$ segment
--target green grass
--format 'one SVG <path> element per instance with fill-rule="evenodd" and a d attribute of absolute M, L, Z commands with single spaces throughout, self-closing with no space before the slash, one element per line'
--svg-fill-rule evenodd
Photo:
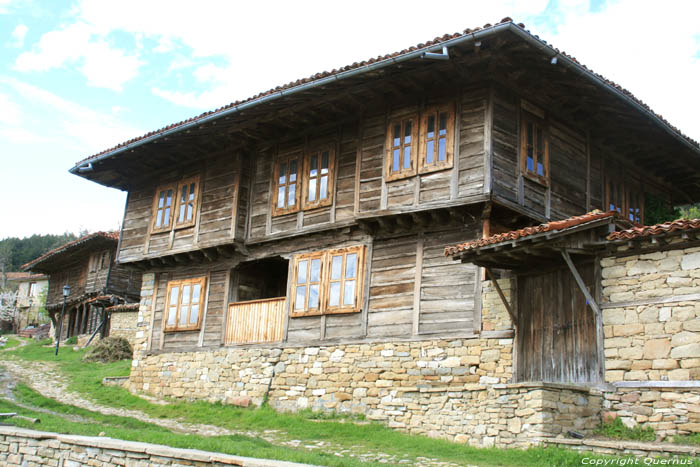
<path fill-rule="evenodd" d="M 602 423 L 595 431 L 596 434 L 614 439 L 623 440 L 648 441 L 653 441 L 656 439 L 656 435 L 652 427 L 643 427 L 639 425 L 633 428 L 629 428 L 623 424 L 621 418 L 616 418 L 613 420 Z"/>
<path fill-rule="evenodd" d="M 409 435 L 375 423 L 353 424 L 353 416 L 327 415 L 306 411 L 295 413 L 279 413 L 267 406 L 246 409 L 218 403 L 172 401 L 165 405 L 153 404 L 119 387 L 104 387 L 101 383 L 104 376 L 128 376 L 131 362 L 125 361 L 105 364 L 81 362 L 84 351 L 62 348 L 57 359 L 53 354 L 53 348 L 44 347 L 39 343 L 32 343 L 24 347 L 7 353 L 26 360 L 56 362 L 63 373 L 69 377 L 69 388 L 103 405 L 120 408 L 139 410 L 154 418 L 169 418 L 191 423 L 209 424 L 240 431 L 247 430 L 261 432 L 265 430 L 279 430 L 287 438 L 309 443 L 324 441 L 358 452 L 374 451 L 411 459 L 422 457 L 435 458 L 445 462 L 466 463 L 487 466 L 580 466 L 583 458 L 592 456 L 558 448 L 532 448 L 524 451 L 512 449 L 477 448 L 422 436 Z M 95 420 L 95 427 L 82 427 L 72 422 L 61 428 L 63 422 L 53 425 L 44 423 L 45 415 L 27 415 L 42 418 L 41 429 L 82 434 L 95 434 L 102 430 L 111 437 L 223 452 L 233 453 L 219 437 L 200 439 L 192 435 L 173 434 L 152 425 L 127 419 L 110 422 L 113 418 L 71 407 L 43 397 L 24 386 L 18 386 L 17 393 L 20 400 L 37 407 L 42 407 L 62 413 L 83 416 Z M 351 465 L 348 458 L 339 458 L 331 454 L 313 460 L 297 458 L 300 454 L 290 451 L 290 456 L 278 457 L 289 449 L 269 446 L 262 450 L 258 439 L 240 440 L 243 446 L 235 454 L 328 465 Z M 182 445 L 186 442 L 192 443 L 195 438 L 197 445 Z M 255 446 L 255 452 L 245 450 Z M 109 424 L 110 432 L 103 428 Z"/>
<path fill-rule="evenodd" d="M 689 435 L 677 435 L 673 437 L 672 442 L 676 444 L 695 445 L 700 445 L 700 433 L 697 433 Z"/>
<path fill-rule="evenodd" d="M 77 337 L 78 336 L 72 336 L 65 340 L 65 345 L 77 345 L 78 342 Z"/>
<path fill-rule="evenodd" d="M 15 336 L 7 336 L 8 340 L 6 344 L 2 347 L 0 347 L 0 349 L 8 349 L 16 347 L 20 345 L 21 341 L 19 337 Z"/>

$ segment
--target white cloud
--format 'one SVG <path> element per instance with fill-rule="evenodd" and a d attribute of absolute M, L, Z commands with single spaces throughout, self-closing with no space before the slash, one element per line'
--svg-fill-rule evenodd
<path fill-rule="evenodd" d="M 51 141 L 62 146 L 71 148 L 81 155 L 97 152 L 111 145 L 115 145 L 130 138 L 143 134 L 143 130 L 123 122 L 112 115 L 102 113 L 65 99 L 49 91 L 15 79 L 0 77 L 0 83 L 14 93 L 17 108 L 25 108 L 34 115 L 33 121 L 26 125 L 16 120 L 3 129 L 15 135 L 29 135 L 20 131 L 29 127 L 42 127 L 42 140 Z M 47 114 L 51 116 L 49 121 L 42 120 Z"/>
<path fill-rule="evenodd" d="M 37 71 L 46 71 L 66 65 L 80 64 L 78 68 L 86 78 L 89 86 L 98 87 L 121 91 L 124 84 L 138 75 L 138 70 L 142 63 L 136 55 L 129 55 L 123 50 L 114 48 L 96 33 L 97 29 L 94 26 L 80 20 L 63 28 L 45 33 L 31 52 L 25 52 L 18 57 L 15 64 L 15 69 L 22 72 Z"/>
<path fill-rule="evenodd" d="M 18 24 L 12 32 L 11 35 L 14 40 L 15 41 L 11 44 L 13 47 L 20 48 L 23 46 L 25 37 L 28 31 L 28 27 L 23 24 Z"/>
<path fill-rule="evenodd" d="M 0 113 L 0 123 L 7 125 L 17 125 L 21 123 L 21 111 L 19 105 L 12 101 L 8 95 L 4 94 L 0 94 L 0 108 L 3 110 Z"/>

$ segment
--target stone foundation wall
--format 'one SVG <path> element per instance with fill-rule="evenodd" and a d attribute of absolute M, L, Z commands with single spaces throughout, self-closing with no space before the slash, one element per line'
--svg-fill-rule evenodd
<path fill-rule="evenodd" d="M 174 465 L 178 466 L 229 465 L 237 466 L 246 465 L 254 466 L 265 465 L 287 467 L 302 466 L 296 463 L 275 461 L 262 461 L 255 459 L 190 449 L 181 449 L 158 445 L 99 437 L 76 436 L 30 430 L 9 426 L 0 426 L 0 464 L 9 467 L 39 467 L 43 466 L 72 467 L 90 466 L 97 467 L 111 467 L 117 465 L 150 467 Z"/>
<path fill-rule="evenodd" d="M 605 393 L 604 408 L 622 419 L 624 424 L 631 427 L 639 425 L 652 427 L 660 439 L 679 434 L 684 435 L 700 432 L 700 388 L 649 388 L 619 387 L 616 392 Z"/>
<path fill-rule="evenodd" d="M 700 294 L 700 248 L 690 248 L 614 258 L 602 259 L 603 310 L 606 381 L 684 381 L 700 379 L 700 302 L 695 294 Z"/>
<path fill-rule="evenodd" d="M 122 312 L 112 312 L 110 319 L 110 328 L 109 335 L 112 337 L 121 337 L 125 338 L 133 345 L 135 341 L 135 337 L 138 330 L 138 312 L 134 311 Z"/>

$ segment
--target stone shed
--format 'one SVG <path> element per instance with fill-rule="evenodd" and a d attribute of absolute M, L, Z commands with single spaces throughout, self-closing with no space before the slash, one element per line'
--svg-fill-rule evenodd
<path fill-rule="evenodd" d="M 599 419 L 603 411 L 621 418 L 625 424 L 651 426 L 660 437 L 700 432 L 700 256 L 700 220 L 682 220 L 651 226 L 631 226 L 615 212 L 593 212 L 585 215 L 500 234 L 448 248 L 445 254 L 485 267 L 487 277 L 496 279 L 483 291 L 495 291 L 490 298 L 484 297 L 483 326 L 495 329 L 514 329 L 513 383 L 523 384 L 535 380 L 545 385 L 570 383 L 600 391 L 600 406 L 587 405 L 591 416 Z"/>

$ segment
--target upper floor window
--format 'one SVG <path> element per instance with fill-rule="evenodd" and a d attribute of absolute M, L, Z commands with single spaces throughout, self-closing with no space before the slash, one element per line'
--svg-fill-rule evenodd
<path fill-rule="evenodd" d="M 318 150 L 310 151 L 305 158 L 305 172 L 303 205 L 304 209 L 320 207 L 330 205 L 332 201 L 333 185 L 334 150 L 329 147 L 325 147 Z"/>
<path fill-rule="evenodd" d="M 605 206 L 608 211 L 616 211 L 631 222 L 639 224 L 643 224 L 644 195 L 638 190 L 639 184 L 631 181 L 628 181 L 619 176 L 607 174 L 604 179 L 605 193 Z"/>
<path fill-rule="evenodd" d="M 420 146 L 419 169 L 421 173 L 452 167 L 454 128 L 454 109 L 452 104 L 428 108 L 422 115 L 420 133 Z"/>
<path fill-rule="evenodd" d="M 522 173 L 544 184 L 548 184 L 549 180 L 549 172 L 548 135 L 543 112 L 533 106 L 524 104 L 521 114 L 521 146 L 520 148 Z"/>
<path fill-rule="evenodd" d="M 175 281 L 169 281 L 167 285 L 166 306 L 166 311 L 164 314 L 164 331 L 177 331 L 194 330 L 199 329 L 203 313 L 203 298 L 205 291 L 206 277 L 200 277 L 191 279 Z"/>
<path fill-rule="evenodd" d="M 300 159 L 298 155 L 295 156 L 278 158 L 275 164 L 274 177 L 275 183 L 273 213 L 275 215 L 279 215 L 297 211 L 299 204 L 299 179 Z"/>
<path fill-rule="evenodd" d="M 31 297 L 36 297 L 37 295 L 37 283 L 35 282 L 31 282 L 29 286 L 28 296 Z"/>
<path fill-rule="evenodd" d="M 295 257 L 292 289 L 291 312 L 291 317 L 339 313 L 348 313 L 360 311 L 360 302 L 363 295 L 362 280 L 364 268 L 364 246 L 355 246 L 346 248 L 299 255 Z"/>
<path fill-rule="evenodd" d="M 309 151 L 303 156 L 299 153 L 278 157 L 275 163 L 273 175 L 274 179 L 272 215 L 276 216 L 296 212 L 300 209 L 314 209 L 332 204 L 334 189 L 334 178 L 335 152 L 332 145 L 325 145 Z"/>
<path fill-rule="evenodd" d="M 196 218 L 196 212 L 198 204 L 199 192 L 199 177 L 192 177 L 173 184 L 161 186 L 156 191 L 153 207 L 153 219 L 152 232 L 169 231 L 173 225 L 175 229 L 187 227 L 194 225 Z"/>
<path fill-rule="evenodd" d="M 452 167 L 453 163 L 454 127 L 455 118 L 454 105 L 450 103 L 426 108 L 421 113 L 395 119 L 390 122 L 387 129 L 386 147 L 385 180 L 390 181 L 413 176 L 419 173 L 426 173 Z"/>

